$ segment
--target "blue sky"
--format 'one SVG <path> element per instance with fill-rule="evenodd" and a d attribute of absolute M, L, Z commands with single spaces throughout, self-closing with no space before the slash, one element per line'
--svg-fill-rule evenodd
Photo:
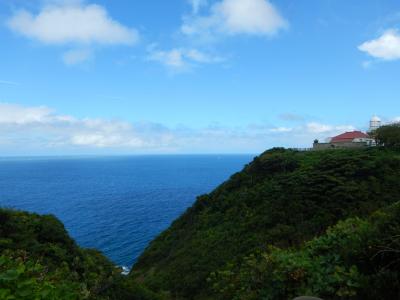
<path fill-rule="evenodd" d="M 168 0 L 126 1 L 32 0 L 2 0 L 0 8 L 0 155 L 204 153 L 257 153 L 273 146 L 306 147 L 316 138 L 323 139 L 348 130 L 358 129 L 365 130 L 372 115 L 377 114 L 386 122 L 399 120 L 400 67 L 400 3 L 396 0 L 367 0 L 363 1 L 335 0 Z"/>

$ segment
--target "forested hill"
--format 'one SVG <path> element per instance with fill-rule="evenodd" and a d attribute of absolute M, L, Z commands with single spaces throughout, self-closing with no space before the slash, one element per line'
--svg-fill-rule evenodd
<path fill-rule="evenodd" d="M 389 206 L 400 200 L 400 152 L 382 148 L 368 149 L 301 152 L 281 149 L 272 149 L 262 154 L 210 194 L 199 197 L 191 208 L 150 244 L 138 261 L 130 275 L 133 280 L 143 283 L 154 291 L 161 292 L 171 299 L 286 299 L 306 293 L 331 299 L 395 299 L 375 296 L 382 290 L 398 299 L 399 275 L 398 256 L 381 258 L 379 245 L 396 248 L 396 240 L 390 240 L 391 236 L 399 235 L 399 206 Z M 372 283 L 374 287 L 374 293 L 365 293 Z M 380 224 L 387 224 L 389 231 Z M 335 227 L 326 233 L 329 226 Z"/>
<path fill-rule="evenodd" d="M 69 236 L 62 223 L 53 216 L 49 215 L 42 216 L 35 214 L 5 209 L 0 209 L 0 300 L 7 300 L 76 300 L 85 299 L 108 300 L 155 300 L 159 299 L 155 294 L 148 291 L 144 288 L 121 275 L 121 270 L 117 267 L 97 250 L 80 248 Z"/>

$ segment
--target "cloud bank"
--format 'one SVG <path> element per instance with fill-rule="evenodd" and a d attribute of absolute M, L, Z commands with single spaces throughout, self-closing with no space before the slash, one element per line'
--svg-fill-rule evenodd
<path fill-rule="evenodd" d="M 88 146 L 96 148 L 113 147 L 144 147 L 146 142 L 136 135 L 134 129 L 130 124 L 125 122 L 86 118 L 80 119 L 67 115 L 56 114 L 53 110 L 43 106 L 39 107 L 28 107 L 12 104 L 0 103 L 0 131 L 3 143 L 7 141 L 16 145 L 23 141 L 28 144 L 25 146 L 38 146 L 47 148 L 52 147 L 77 146 Z"/>
<path fill-rule="evenodd" d="M 257 153 L 274 146 L 297 147 L 310 147 L 315 137 L 321 140 L 355 128 L 350 125 L 332 125 L 313 122 L 304 122 L 293 127 L 277 126 L 262 124 L 250 124 L 246 126 L 236 127 L 215 124 L 200 128 L 191 128 L 184 126 L 169 127 L 153 122 L 140 122 L 132 123 L 119 120 L 110 120 L 91 118 L 77 118 L 73 116 L 60 114 L 45 106 L 31 107 L 14 104 L 0 103 L 0 154 L 21 153 L 28 155 L 35 153 L 43 154 L 60 153 L 64 154 L 73 153 L 85 154 L 108 153 L 116 154 L 121 153 Z"/>

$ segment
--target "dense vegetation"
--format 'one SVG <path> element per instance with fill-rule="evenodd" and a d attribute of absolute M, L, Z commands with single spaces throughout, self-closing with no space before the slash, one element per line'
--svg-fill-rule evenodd
<path fill-rule="evenodd" d="M 137 300 L 158 299 L 153 294 L 132 281 L 127 281 L 125 276 L 121 276 L 121 270 L 117 268 L 105 257 L 99 251 L 88 249 L 82 249 L 69 237 L 63 225 L 54 216 L 42 216 L 4 209 L 0 209 L 0 300 L 21 299 L 34 300 L 45 299 L 115 299 L 121 300 L 126 299 Z"/>
<path fill-rule="evenodd" d="M 270 246 L 267 251 L 250 255 L 243 260 L 240 268 L 228 264 L 224 269 L 212 274 L 209 280 L 212 284 L 220 299 L 235 300 L 282 299 L 291 299 L 299 295 L 310 295 L 317 296 L 327 299 L 400 299 L 400 202 L 394 205 L 375 213 L 370 217 L 363 220 L 358 218 L 349 218 L 328 229 L 327 233 L 308 242 L 298 249 L 282 249 Z"/>
<path fill-rule="evenodd" d="M 373 134 L 376 140 L 378 145 L 387 147 L 388 148 L 396 148 L 400 149 L 400 124 L 398 123 L 396 124 L 395 124 L 383 126 L 377 129 Z"/>
<path fill-rule="evenodd" d="M 400 189 L 400 153 L 386 148 L 367 149 L 306 152 L 278 149 L 268 150 L 210 194 L 199 197 L 195 204 L 167 230 L 154 240 L 142 255 L 131 273 L 132 280 L 143 283 L 152 290 L 167 292 L 171 299 L 286 299 L 304 293 L 325 296 L 329 299 L 339 298 L 350 299 L 392 299 L 399 298 L 398 290 L 386 289 L 386 284 L 391 281 L 398 285 L 398 272 L 392 271 L 397 261 L 388 259 L 388 272 L 384 273 L 386 258 L 382 258 L 376 246 L 390 246 L 392 236 L 400 233 L 395 217 L 383 217 L 378 222 L 368 218 L 371 214 L 398 201 Z M 368 287 L 372 283 L 377 285 L 376 291 L 387 291 L 388 297 L 375 297 Z M 393 228 L 386 233 L 382 226 L 386 223 L 394 222 Z M 398 212 L 397 206 L 393 206 L 393 216 Z M 336 224 L 334 228 L 325 233 L 328 228 Z M 368 263 L 375 256 L 375 261 Z"/>

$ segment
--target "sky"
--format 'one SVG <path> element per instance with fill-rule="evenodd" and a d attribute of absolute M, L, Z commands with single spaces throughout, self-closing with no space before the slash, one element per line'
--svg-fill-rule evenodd
<path fill-rule="evenodd" d="M 0 0 L 0 156 L 71 155 L 258 153 L 272 147 L 310 147 L 314 139 L 324 140 L 342 132 L 354 130 L 367 130 L 370 118 L 376 114 L 385 122 L 400 121 L 400 2 L 395 0 L 167 0 L 134 1 L 130 0 Z"/>

